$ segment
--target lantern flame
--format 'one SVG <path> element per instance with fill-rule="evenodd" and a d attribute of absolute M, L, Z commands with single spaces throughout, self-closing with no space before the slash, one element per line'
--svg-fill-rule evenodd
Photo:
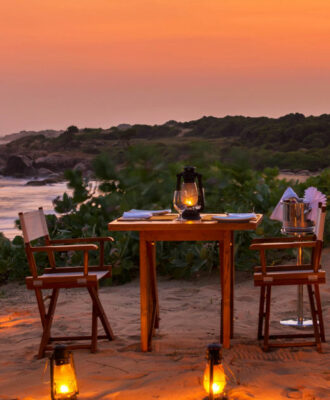
<path fill-rule="evenodd" d="M 194 203 L 192 199 L 185 199 L 185 204 L 188 206 L 192 206 Z"/>
<path fill-rule="evenodd" d="M 69 392 L 69 388 L 66 384 L 62 384 L 59 389 L 59 393 L 60 393 L 64 394 Z"/>

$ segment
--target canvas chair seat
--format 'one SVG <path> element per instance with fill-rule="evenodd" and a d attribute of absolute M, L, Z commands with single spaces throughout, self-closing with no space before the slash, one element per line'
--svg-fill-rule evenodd
<path fill-rule="evenodd" d="M 35 278 L 31 276 L 26 278 L 26 282 L 28 289 L 34 289 L 35 287 L 39 287 L 44 289 L 48 289 L 54 287 L 54 283 L 62 285 L 63 288 L 93 286 L 97 287 L 98 281 L 108 275 L 110 271 L 95 271 L 85 276 L 79 272 L 63 272 L 43 274 Z"/>
<path fill-rule="evenodd" d="M 111 340 L 115 339 L 98 294 L 98 286 L 101 279 L 111 276 L 111 265 L 104 265 L 104 243 L 114 241 L 111 237 L 78 238 L 72 239 L 62 239 L 50 240 L 46 220 L 42 208 L 38 210 L 19 214 L 31 276 L 26 277 L 27 288 L 35 291 L 43 332 L 38 354 L 38 358 L 44 357 L 46 351 L 54 349 L 52 343 L 65 341 L 76 342 L 88 340 L 90 344 L 69 344 L 68 349 L 87 348 L 93 352 L 97 351 L 97 340 L 101 338 Z M 64 288 L 68 289 L 85 287 L 91 299 L 92 307 L 92 330 L 91 335 L 81 336 L 73 336 L 51 337 L 51 329 L 58 297 L 60 290 Z M 84 265 L 79 267 L 56 267 L 54 252 L 83 251 Z M 50 267 L 44 269 L 43 274 L 38 274 L 38 270 L 34 255 L 37 251 L 47 253 Z M 99 250 L 99 266 L 89 266 L 89 251 Z M 43 237 L 45 244 L 41 246 L 33 246 L 30 242 Z M 99 318 L 106 335 L 98 335 L 97 324 Z M 51 295 L 43 297 L 42 290 L 51 289 Z M 50 300 L 47 308 L 46 300 Z"/>
<path fill-rule="evenodd" d="M 295 269 L 290 270 L 269 272 L 265 274 L 261 272 L 254 272 L 254 282 L 255 286 L 261 286 L 271 282 L 272 285 L 276 285 L 307 284 L 316 283 L 320 284 L 325 282 L 326 275 L 324 270 L 319 270 L 316 274 L 313 269 L 307 269 L 302 271 Z"/>

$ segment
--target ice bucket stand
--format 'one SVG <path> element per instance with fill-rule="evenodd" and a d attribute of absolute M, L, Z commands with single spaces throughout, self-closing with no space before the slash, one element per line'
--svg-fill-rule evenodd
<path fill-rule="evenodd" d="M 281 320 L 280 323 L 281 325 L 290 326 L 298 328 L 302 328 L 309 327 L 313 326 L 313 321 L 310 319 L 304 319 L 303 312 L 303 285 L 298 285 L 297 294 L 297 317 L 286 320 Z M 310 234 L 314 232 L 314 227 L 310 227 L 305 230 L 300 229 L 295 230 L 291 227 L 290 230 L 287 230 L 283 227 L 281 231 L 282 234 L 293 235 L 299 238 L 307 234 Z M 296 264 L 301 266 L 303 259 L 303 249 L 299 246 L 297 256 L 297 260 Z"/>

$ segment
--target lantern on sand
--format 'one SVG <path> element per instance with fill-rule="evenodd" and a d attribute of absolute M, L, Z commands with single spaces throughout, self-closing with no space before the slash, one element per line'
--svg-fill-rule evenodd
<path fill-rule="evenodd" d="M 221 362 L 222 361 L 221 346 L 218 344 L 209 344 L 207 350 L 207 359 L 208 361 L 204 372 L 203 383 L 204 388 L 208 395 L 207 399 L 210 400 L 221 399 L 225 399 L 224 390 L 225 390 L 226 380 L 224 369 Z"/>
<path fill-rule="evenodd" d="M 51 390 L 51 400 L 57 400 L 68 399 L 73 400 L 77 399 L 78 389 L 77 381 L 76 376 L 74 365 L 72 352 L 67 350 L 66 346 L 62 345 L 56 345 L 53 353 L 50 359 Z"/>
<path fill-rule="evenodd" d="M 177 175 L 177 184 L 176 191 L 181 191 L 182 195 L 182 202 L 184 206 L 184 210 L 182 214 L 182 218 L 186 220 L 200 220 L 200 214 L 198 213 L 204 209 L 204 194 L 202 184 L 202 175 L 195 172 L 195 168 L 187 166 L 188 167 L 184 167 L 184 171 L 178 174 Z M 181 184 L 181 179 L 183 181 Z"/>

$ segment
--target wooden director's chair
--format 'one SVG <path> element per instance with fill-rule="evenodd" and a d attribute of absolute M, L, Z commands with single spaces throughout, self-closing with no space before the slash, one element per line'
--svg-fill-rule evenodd
<path fill-rule="evenodd" d="M 27 288 L 35 291 L 43 330 L 41 341 L 38 354 L 38 358 L 44 357 L 45 351 L 52 350 L 51 342 L 90 340 L 89 344 L 69 344 L 68 349 L 87 348 L 95 353 L 97 349 L 97 339 L 103 339 L 114 340 L 114 335 L 98 295 L 98 284 L 100 279 L 111 276 L 111 266 L 104 264 L 104 244 L 108 241 L 114 241 L 112 237 L 63 239 L 50 240 L 45 216 L 41 207 L 36 211 L 18 213 L 21 225 L 29 267 L 32 276 L 25 277 Z M 76 288 L 85 286 L 92 300 L 92 331 L 90 336 L 73 336 L 51 337 L 51 329 L 60 288 Z M 54 251 L 62 252 L 71 251 L 83 251 L 83 267 L 57 267 L 55 263 Z M 47 252 L 50 268 L 44 268 L 43 274 L 39 274 L 34 255 L 35 252 Z M 90 242 L 99 242 L 99 266 L 88 266 L 89 251 L 98 249 L 98 246 Z M 99 317 L 106 335 L 97 335 L 97 323 Z M 31 242 L 40 238 L 44 238 L 44 246 L 33 246 Z M 43 292 L 47 289 L 52 291 L 50 296 L 43 297 Z M 50 299 L 48 310 L 45 303 L 46 299 Z"/>
<path fill-rule="evenodd" d="M 325 283 L 326 275 L 320 264 L 322 248 L 322 243 L 326 211 L 326 207 L 320 203 L 315 228 L 315 234 L 311 236 L 301 237 L 288 237 L 262 238 L 253 240 L 250 249 L 260 251 L 260 257 L 261 265 L 254 268 L 254 285 L 260 287 L 259 317 L 258 322 L 258 339 L 264 339 L 263 348 L 266 352 L 271 347 L 310 346 L 316 346 L 318 351 L 321 351 L 321 342 L 325 342 L 325 335 L 320 294 L 319 285 Z M 270 317 L 271 295 L 271 290 L 273 286 L 291 286 L 306 285 L 307 287 L 313 326 L 313 333 L 304 333 L 270 335 L 269 329 Z M 277 249 L 288 249 L 290 248 L 311 249 L 311 258 L 309 263 L 298 265 L 267 265 L 266 254 L 266 250 Z M 291 340 L 301 338 L 314 338 L 314 340 L 294 341 Z M 270 339 L 281 339 L 281 341 L 270 341 Z M 291 339 L 287 342 L 283 339 Z"/>

